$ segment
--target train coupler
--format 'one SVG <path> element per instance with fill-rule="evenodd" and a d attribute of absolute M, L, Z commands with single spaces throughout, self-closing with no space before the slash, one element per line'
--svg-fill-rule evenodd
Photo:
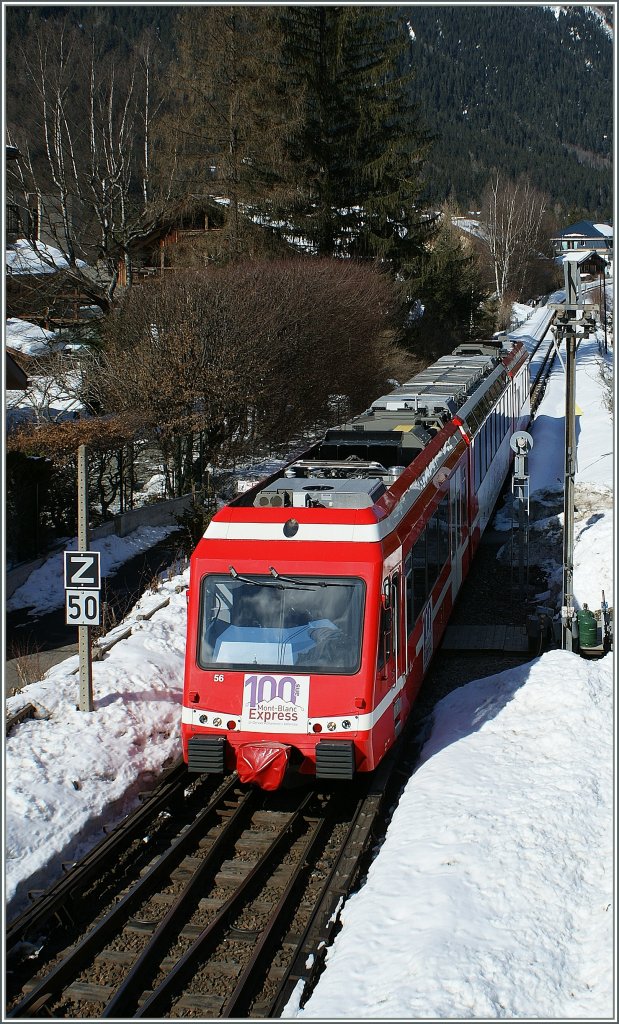
<path fill-rule="evenodd" d="M 287 769 L 291 749 L 290 745 L 274 741 L 258 741 L 240 744 L 236 752 L 237 760 L 236 767 L 240 781 L 244 783 L 257 783 L 263 790 L 270 791 L 278 789 L 282 783 Z"/>

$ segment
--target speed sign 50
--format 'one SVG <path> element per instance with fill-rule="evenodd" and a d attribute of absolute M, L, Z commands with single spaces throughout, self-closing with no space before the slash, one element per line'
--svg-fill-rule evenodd
<path fill-rule="evenodd" d="M 65 624 L 78 626 L 83 625 L 100 625 L 100 590 L 67 589 L 65 593 Z"/>

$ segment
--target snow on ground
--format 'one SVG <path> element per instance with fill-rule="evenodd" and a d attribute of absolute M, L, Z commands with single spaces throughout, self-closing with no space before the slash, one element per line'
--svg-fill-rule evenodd
<path fill-rule="evenodd" d="M 64 550 L 77 550 L 77 539 L 67 540 L 65 548 L 53 554 L 38 568 L 33 571 L 23 585 L 18 588 L 6 603 L 6 611 L 12 611 L 27 608 L 31 616 L 37 616 L 64 606 L 65 602 L 64 575 Z M 102 578 L 113 574 L 115 570 L 131 558 L 151 548 L 177 529 L 176 525 L 158 527 L 142 526 L 123 537 L 111 536 L 92 540 L 89 545 L 89 551 L 99 551 L 101 555 L 101 574 Z"/>
<path fill-rule="evenodd" d="M 62 381 L 46 375 L 29 375 L 27 388 L 23 391 L 6 390 L 6 421 L 9 428 L 15 423 L 28 420 L 37 422 L 47 420 L 54 422 L 75 418 L 84 412 L 84 407 L 77 395 L 78 376 L 74 371 L 67 371 Z"/>
<path fill-rule="evenodd" d="M 563 651 L 552 651 L 521 669 L 514 669 L 465 685 L 441 700 L 418 767 L 403 791 L 384 842 L 361 890 L 345 903 L 341 916 L 343 928 L 327 955 L 327 968 L 303 1011 L 292 1002 L 283 1015 L 315 1019 L 572 1019 L 589 1020 L 611 1012 L 613 991 L 612 814 L 612 664 L 610 656 L 595 664 Z"/>
<path fill-rule="evenodd" d="M 460 687 L 439 703 L 416 771 L 403 790 L 384 841 L 361 888 L 341 908 L 342 928 L 327 955 L 326 968 L 303 1008 L 297 991 L 283 1016 L 316 1019 L 556 1019 L 613 1020 L 614 851 L 613 840 L 613 655 L 588 661 L 573 653 L 553 650 L 527 664 Z M 171 602 L 147 620 L 136 620 L 133 633 L 93 666 L 94 712 L 77 712 L 77 658 L 71 658 L 6 702 L 10 714 L 32 701 L 38 717 L 13 727 L 5 743 L 6 893 L 9 919 L 25 907 L 27 889 L 49 885 L 61 872 L 61 862 L 79 857 L 101 836 L 100 826 L 117 820 L 137 803 L 137 790 L 179 751 L 187 577 L 183 574 L 162 584 Z M 575 595 L 597 609 L 602 586 L 613 605 L 614 586 L 608 501 L 613 488 L 613 423 L 596 389 L 602 390 L 593 343 L 580 346 L 577 360 L 579 499 L 584 511 L 576 530 Z M 562 432 L 561 369 L 559 364 L 531 429 L 535 444 L 530 460 L 531 477 L 542 502 L 562 477 L 562 452 L 554 441 Z M 140 599 L 152 606 L 160 594 Z"/>
<path fill-rule="evenodd" d="M 61 862 L 79 859 L 101 837 L 103 824 L 116 821 L 137 804 L 138 793 L 159 775 L 162 766 L 180 756 L 179 729 L 185 640 L 183 630 L 186 611 L 186 579 L 180 575 L 162 583 L 158 593 L 143 596 L 126 619 L 134 624 L 131 636 L 112 647 L 102 661 L 93 663 L 94 712 L 88 713 L 77 710 L 79 698 L 79 659 L 77 654 L 48 671 L 44 679 L 30 685 L 5 703 L 9 714 L 30 701 L 36 708 L 36 717 L 19 724 L 7 738 L 5 752 L 5 896 L 9 920 L 26 905 L 28 889 L 46 887 L 62 874 Z M 168 596 L 171 602 L 148 621 L 135 618 Z"/>

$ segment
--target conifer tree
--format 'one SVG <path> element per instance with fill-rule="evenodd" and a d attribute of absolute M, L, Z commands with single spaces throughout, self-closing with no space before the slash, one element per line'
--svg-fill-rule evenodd
<path fill-rule="evenodd" d="M 282 197 L 289 185 L 285 140 L 295 124 L 295 95 L 286 90 L 280 74 L 279 41 L 276 21 L 265 6 L 249 7 L 199 5 L 182 9 L 179 15 L 176 62 L 174 68 L 175 102 L 168 118 L 164 142 L 169 153 L 173 149 L 181 167 L 180 190 L 184 198 L 190 193 L 220 196 L 227 204 L 226 229 L 229 255 L 241 255 L 248 245 L 246 233 L 248 215 Z"/>
<path fill-rule="evenodd" d="M 488 304 L 488 292 L 483 279 L 483 271 L 473 246 L 453 224 L 455 209 L 447 202 L 441 212 L 440 225 L 433 240 L 427 245 L 419 262 L 419 273 L 411 283 L 411 290 L 417 299 L 418 317 L 411 322 L 406 333 L 406 343 L 409 348 L 424 352 L 427 358 L 433 359 L 452 350 L 460 342 L 486 336 L 494 330 L 494 315 Z"/>
<path fill-rule="evenodd" d="M 298 233 L 307 238 L 316 252 L 382 260 L 394 271 L 407 271 L 419 253 L 420 240 L 428 230 L 428 221 L 420 216 L 417 200 L 421 190 L 421 164 L 429 141 L 405 88 L 410 68 L 403 74 L 408 41 L 393 8 L 355 7 L 286 7 L 279 16 L 284 32 L 284 71 L 292 89 L 304 99 L 304 125 L 289 144 L 299 179 L 297 198 L 290 211 Z"/>

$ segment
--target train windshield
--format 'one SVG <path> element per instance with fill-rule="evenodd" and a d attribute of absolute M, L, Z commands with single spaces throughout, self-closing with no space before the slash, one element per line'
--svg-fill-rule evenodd
<path fill-rule="evenodd" d="M 296 666 L 306 672 L 352 674 L 360 667 L 365 584 L 361 579 L 339 578 L 264 576 L 241 576 L 208 575 L 202 580 L 198 654 L 198 662 L 201 668 L 223 668 L 243 670 L 257 667 L 271 669 L 281 666 Z"/>

